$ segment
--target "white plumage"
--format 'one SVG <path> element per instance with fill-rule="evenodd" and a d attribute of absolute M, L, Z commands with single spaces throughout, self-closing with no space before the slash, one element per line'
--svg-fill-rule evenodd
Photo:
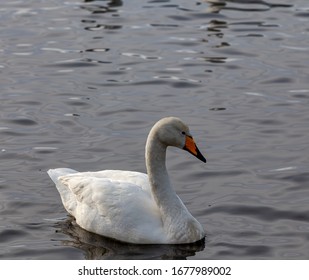
<path fill-rule="evenodd" d="M 55 183 L 65 208 L 76 220 L 77 224 L 88 231 L 129 243 L 144 244 L 170 244 L 191 243 L 202 239 L 205 235 L 203 228 L 189 212 L 171 186 L 165 164 L 166 146 L 174 146 L 185 149 L 203 161 L 207 162 L 196 146 L 187 126 L 179 118 L 169 117 L 158 121 L 151 130 L 148 137 L 146 147 L 146 163 L 148 175 L 138 172 L 115 170 L 108 170 L 93 172 L 79 172 L 66 168 L 51 169 L 47 172 Z"/>

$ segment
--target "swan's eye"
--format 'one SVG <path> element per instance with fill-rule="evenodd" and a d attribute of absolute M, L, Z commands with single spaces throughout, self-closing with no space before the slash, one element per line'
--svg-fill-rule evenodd
<path fill-rule="evenodd" d="M 182 131 L 182 135 L 186 135 L 186 132 L 184 131 Z"/>

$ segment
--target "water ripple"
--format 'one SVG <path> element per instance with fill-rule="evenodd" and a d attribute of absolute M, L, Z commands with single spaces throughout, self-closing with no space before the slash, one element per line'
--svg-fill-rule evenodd
<path fill-rule="evenodd" d="M 229 215 L 243 216 L 241 217 L 247 216 L 264 221 L 270 222 L 274 221 L 283 220 L 287 220 L 300 221 L 306 223 L 309 221 L 309 215 L 308 211 L 295 211 L 279 210 L 271 207 L 261 206 L 251 206 L 229 205 L 222 206 L 214 206 L 210 209 L 207 209 L 206 212 L 207 214 L 216 213 L 225 213 Z"/>
<path fill-rule="evenodd" d="M 144 59 L 142 60 L 160 60 L 163 58 L 161 57 L 153 56 L 149 56 L 137 53 L 130 53 L 124 52 L 126 53 L 122 53 L 121 55 L 131 57 Z"/>

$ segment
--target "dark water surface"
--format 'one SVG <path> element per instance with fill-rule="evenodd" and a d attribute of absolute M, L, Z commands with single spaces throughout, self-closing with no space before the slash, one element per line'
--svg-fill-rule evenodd
<path fill-rule="evenodd" d="M 0 93 L 1 106 L 0 140 L 0 259 L 166 259 L 170 258 L 207 259 L 309 259 L 309 4 L 307 0 L 240 1 L 126 0 L 120 1 L 42 0 L 16 1 L 1 2 L 0 13 L 0 70 L 1 74 Z M 208 233 L 204 243 L 179 246 L 137 246 L 120 243 L 88 233 L 71 224 L 56 189 L 46 173 L 48 168 L 69 167 L 79 170 L 122 169 L 144 171 L 144 145 L 148 131 L 154 122 L 166 115 L 179 116 L 188 123 L 201 151 L 207 156 L 208 164 L 203 164 L 188 154 L 175 149 L 168 151 L 168 165 L 175 189 L 194 216 L 202 223 Z"/>

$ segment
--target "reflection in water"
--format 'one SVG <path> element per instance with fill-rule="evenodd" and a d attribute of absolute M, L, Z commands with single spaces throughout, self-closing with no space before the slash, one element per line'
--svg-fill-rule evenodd
<path fill-rule="evenodd" d="M 103 30 L 101 29 L 109 30 L 113 30 L 120 29 L 123 27 L 120 25 L 116 25 L 96 24 L 97 25 L 85 27 L 85 30 L 94 31 Z"/>
<path fill-rule="evenodd" d="M 70 240 L 62 241 L 64 245 L 74 247 L 85 251 L 85 259 L 162 259 L 185 259 L 190 256 L 194 256 L 198 252 L 203 250 L 205 246 L 205 239 L 192 244 L 170 245 L 140 245 L 125 243 L 88 232 L 78 226 L 75 222 L 74 218 L 70 216 L 67 220 L 60 222 L 56 225 L 60 232 L 70 236 Z"/>
<path fill-rule="evenodd" d="M 208 62 L 215 63 L 225 63 L 227 59 L 227 57 L 204 57 L 203 59 Z"/>
<path fill-rule="evenodd" d="M 273 8 L 282 7 L 292 7 L 293 5 L 286 4 L 282 4 L 270 3 L 265 1 L 259 0 L 204 0 L 204 2 L 206 2 L 210 4 L 210 6 L 207 12 L 218 13 L 223 9 L 227 10 L 248 11 L 256 12 L 261 11 L 265 11 L 269 10 Z M 242 4 L 246 5 L 246 7 L 229 7 L 228 5 L 229 3 Z M 248 4 L 252 6 L 247 6 Z"/>
<path fill-rule="evenodd" d="M 119 0 L 111 0 L 110 2 L 109 0 L 108 6 L 114 7 L 118 7 L 123 5 L 123 1 Z"/>
<path fill-rule="evenodd" d="M 110 1 L 106 1 L 108 2 L 107 5 L 110 6 L 116 7 L 116 6 L 118 7 L 123 5 L 123 1 L 119 0 L 112 0 Z M 84 2 L 99 2 L 96 0 L 84 0 Z"/>
<path fill-rule="evenodd" d="M 98 4 L 102 1 L 88 0 L 84 0 L 85 3 L 96 2 L 92 4 L 81 5 L 81 8 L 89 11 L 93 14 L 107 13 L 112 12 L 116 12 L 117 10 L 110 8 L 113 7 L 118 7 L 123 5 L 123 2 L 120 0 L 114 0 L 108 1 L 108 3 L 106 5 Z"/>
<path fill-rule="evenodd" d="M 228 23 L 225 21 L 213 19 L 213 20 L 210 21 L 208 25 L 208 29 L 207 30 L 211 32 L 216 32 L 218 37 L 222 37 L 223 35 L 223 33 L 221 33 L 221 29 L 226 29 L 228 27 Z M 218 32 L 220 33 L 217 33 Z"/>

